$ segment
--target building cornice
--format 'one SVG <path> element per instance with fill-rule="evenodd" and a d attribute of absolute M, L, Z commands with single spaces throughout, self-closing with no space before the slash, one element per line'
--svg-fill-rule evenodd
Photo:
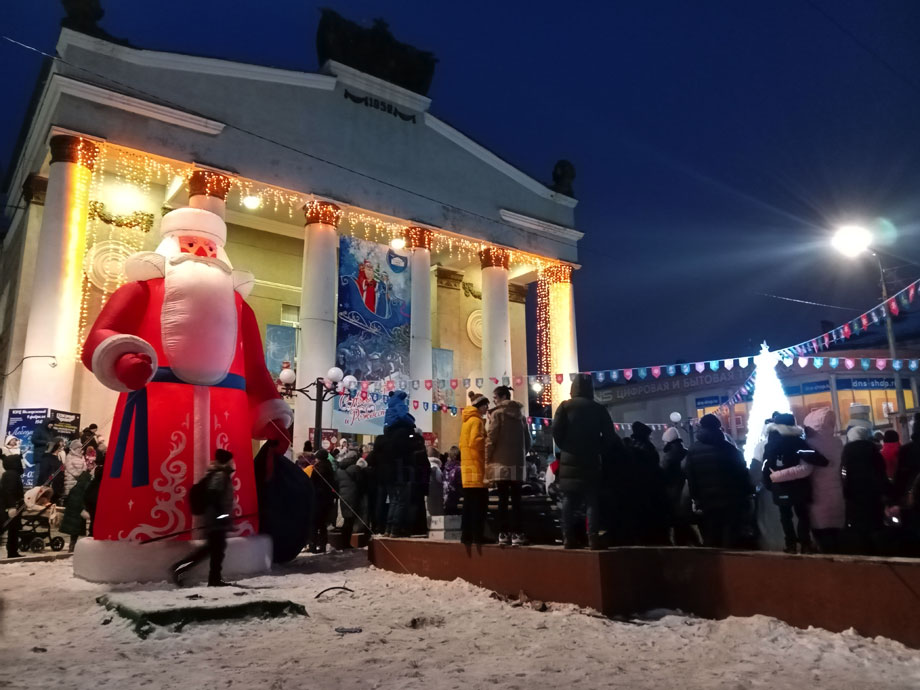
<path fill-rule="evenodd" d="M 552 223 L 504 209 L 499 209 L 499 216 L 506 222 L 553 239 L 562 240 L 572 243 L 576 242 L 583 238 L 584 233 L 568 227 Z"/>
<path fill-rule="evenodd" d="M 328 60 L 322 67 L 322 71 L 334 76 L 337 81 L 343 84 L 377 96 L 394 104 L 422 113 L 427 112 L 431 103 L 431 99 L 333 60 Z"/>
<path fill-rule="evenodd" d="M 144 67 L 191 72 L 202 74 L 237 78 L 326 90 L 332 90 L 335 86 L 335 79 L 326 75 L 254 65 L 226 60 L 173 53 L 145 50 L 123 46 L 67 29 L 62 29 L 57 46 L 58 54 L 66 56 L 66 49 L 71 46 L 103 55 L 107 55 L 128 63 Z"/>
<path fill-rule="evenodd" d="M 429 113 L 424 113 L 424 124 L 481 160 L 509 177 L 531 191 L 543 197 L 569 208 L 574 208 L 579 202 L 575 199 L 555 192 L 493 153 L 456 129 Z"/>

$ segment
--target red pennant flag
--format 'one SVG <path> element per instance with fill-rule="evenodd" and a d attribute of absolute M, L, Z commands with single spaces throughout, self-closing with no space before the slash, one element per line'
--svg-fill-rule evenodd
<path fill-rule="evenodd" d="M 852 333 L 851 328 L 849 323 L 845 324 L 844 323 L 843 330 L 845 340 L 850 338 Z"/>
<path fill-rule="evenodd" d="M 823 337 L 824 342 L 824 346 L 825 348 L 829 348 L 830 344 L 830 335 L 829 333 L 825 333 Z"/>
<path fill-rule="evenodd" d="M 550 425 L 550 421 L 548 418 L 544 418 L 543 421 L 543 425 L 544 427 L 548 427 Z"/>
<path fill-rule="evenodd" d="M 912 302 L 915 296 L 917 283 L 912 283 L 908 288 L 908 298 L 910 302 Z"/>
<path fill-rule="evenodd" d="M 557 384 L 562 384 L 564 380 L 564 375 L 562 374 L 556 374 L 555 377 Z"/>
<path fill-rule="evenodd" d="M 424 384 L 426 389 L 430 391 L 432 389 L 433 381 L 429 379 L 430 380 L 425 380 Z"/>
<path fill-rule="evenodd" d="M 361 390 L 365 392 L 368 390 L 369 386 L 369 382 L 367 381 L 361 381 Z"/>
<path fill-rule="evenodd" d="M 413 400 L 413 409 L 418 409 L 419 405 L 419 401 L 417 400 Z"/>
<path fill-rule="evenodd" d="M 360 394 L 361 399 L 365 401 L 368 399 L 368 394 L 367 390 L 362 390 Z"/>
<path fill-rule="evenodd" d="M 659 378 L 661 373 L 661 367 L 657 366 L 651 368 L 651 372 L 654 378 Z"/>
<path fill-rule="evenodd" d="M 450 386 L 453 390 L 457 388 L 459 384 L 459 380 L 457 379 L 451 379 L 450 382 Z"/>
<path fill-rule="evenodd" d="M 395 390 L 396 385 L 394 380 L 387 380 L 386 385 L 386 390 L 391 391 Z"/>
<path fill-rule="evenodd" d="M 517 389 L 523 385 L 523 377 L 521 376 L 515 376 L 513 380 L 514 385 Z"/>
<path fill-rule="evenodd" d="M 633 370 L 631 369 L 627 369 L 623 371 L 624 377 L 627 381 L 631 380 L 633 376 Z"/>
<path fill-rule="evenodd" d="M 527 422 L 528 424 L 532 424 L 533 422 L 533 417 L 527 417 Z"/>
<path fill-rule="evenodd" d="M 811 342 L 813 351 L 817 353 L 819 350 L 819 344 L 817 339 L 816 339 Z"/>
<path fill-rule="evenodd" d="M 862 314 L 860 318 L 860 321 L 862 325 L 863 330 L 864 330 L 868 329 L 869 325 L 869 319 L 868 314 Z"/>
<path fill-rule="evenodd" d="M 493 384 L 498 385 L 499 383 L 499 379 L 495 377 L 490 377 L 490 381 L 491 380 Z"/>
<path fill-rule="evenodd" d="M 888 308 L 890 312 L 893 316 L 898 316 L 899 312 L 899 308 L 895 299 L 891 298 L 888 302 Z"/>

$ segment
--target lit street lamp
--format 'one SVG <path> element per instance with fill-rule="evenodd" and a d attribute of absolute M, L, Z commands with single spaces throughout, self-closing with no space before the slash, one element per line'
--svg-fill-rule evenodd
<path fill-rule="evenodd" d="M 300 388 L 293 388 L 296 381 L 296 371 L 291 368 L 283 368 L 279 375 L 280 382 L 285 386 L 285 397 L 292 397 L 294 393 L 299 393 L 304 395 L 310 400 L 315 402 L 315 413 L 313 441 L 317 450 L 321 447 L 322 431 L 322 409 L 325 402 L 334 398 L 338 391 L 347 388 L 352 388 L 357 384 L 357 380 L 352 376 L 345 376 L 339 367 L 331 367 L 324 377 L 318 377 L 312 382 Z"/>
<path fill-rule="evenodd" d="M 868 230 L 860 226 L 852 225 L 838 227 L 831 241 L 832 246 L 838 251 L 848 258 L 856 258 L 868 252 L 876 259 L 880 275 L 882 301 L 888 310 L 887 303 L 889 297 L 883 264 L 878 253 L 872 249 L 873 234 Z M 898 408 L 896 420 L 896 425 L 903 436 L 905 432 L 905 402 L 903 386 L 899 372 L 895 370 L 895 381 L 896 399 Z M 896 347 L 890 310 L 885 320 L 890 359 L 897 360 Z"/>

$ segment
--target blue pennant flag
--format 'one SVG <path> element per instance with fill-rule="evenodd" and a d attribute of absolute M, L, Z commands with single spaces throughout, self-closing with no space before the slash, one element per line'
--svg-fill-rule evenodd
<path fill-rule="evenodd" d="M 714 360 L 709 362 L 709 366 L 710 370 L 714 372 L 719 370 L 719 362 L 718 360 Z"/>
<path fill-rule="evenodd" d="M 599 372 L 595 372 L 595 376 L 596 380 L 600 383 L 604 383 L 606 379 L 605 372 L 603 371 L 597 371 Z"/>
<path fill-rule="evenodd" d="M 683 364 L 680 366 L 681 372 L 685 376 L 690 374 L 691 370 L 691 365 L 689 364 Z"/>
<path fill-rule="evenodd" d="M 617 370 L 611 370 L 609 373 L 609 377 L 611 381 L 617 381 L 619 378 L 619 371 Z"/>
<path fill-rule="evenodd" d="M 675 376 L 676 374 L 677 369 L 675 365 L 670 365 L 666 367 L 666 371 L 668 376 L 671 377 Z"/>
<path fill-rule="evenodd" d="M 823 366 L 824 362 L 824 358 L 822 357 L 816 357 L 814 358 L 813 359 L 813 363 L 815 368 L 819 369 Z"/>
<path fill-rule="evenodd" d="M 920 361 L 919 361 L 915 359 L 911 359 L 913 360 L 909 360 L 909 369 L 912 371 L 917 371 L 920 366 Z"/>
<path fill-rule="evenodd" d="M 895 371 L 901 371 L 903 367 L 903 363 L 901 359 L 897 359 L 892 361 L 892 366 Z"/>
<path fill-rule="evenodd" d="M 471 380 L 470 378 L 464 378 L 463 381 L 463 387 L 467 389 L 470 388 Z"/>
<path fill-rule="evenodd" d="M 871 364 L 871 360 L 866 358 L 862 358 L 864 359 L 861 359 L 861 365 L 864 371 L 868 371 L 870 368 Z"/>
<path fill-rule="evenodd" d="M 832 369 L 836 369 L 839 365 L 839 358 L 830 358 L 829 361 L 830 366 Z"/>
<path fill-rule="evenodd" d="M 646 368 L 641 368 L 637 370 L 637 371 L 639 378 L 643 380 L 647 378 L 648 372 Z"/>
<path fill-rule="evenodd" d="M 375 403 L 379 400 L 380 396 L 381 395 L 375 392 L 370 395 L 372 401 Z"/>
<path fill-rule="evenodd" d="M 429 402 L 425 401 L 422 403 L 424 411 L 426 411 L 427 413 L 429 406 Z"/>
<path fill-rule="evenodd" d="M 458 411 L 458 410 L 456 406 L 451 406 L 450 409 L 450 414 L 455 417 Z"/>

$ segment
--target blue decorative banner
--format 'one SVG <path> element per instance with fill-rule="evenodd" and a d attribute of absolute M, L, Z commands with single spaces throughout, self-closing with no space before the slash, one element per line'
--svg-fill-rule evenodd
<path fill-rule="evenodd" d="M 360 381 L 408 380 L 409 364 L 410 289 L 411 273 L 408 269 L 408 257 L 393 250 L 387 246 L 348 236 L 341 236 L 340 241 L 338 283 L 338 314 L 336 364 L 348 375 L 352 375 Z M 382 430 L 387 396 L 371 394 L 367 400 L 342 394 L 335 398 L 332 426 L 346 433 L 379 434 Z"/>

